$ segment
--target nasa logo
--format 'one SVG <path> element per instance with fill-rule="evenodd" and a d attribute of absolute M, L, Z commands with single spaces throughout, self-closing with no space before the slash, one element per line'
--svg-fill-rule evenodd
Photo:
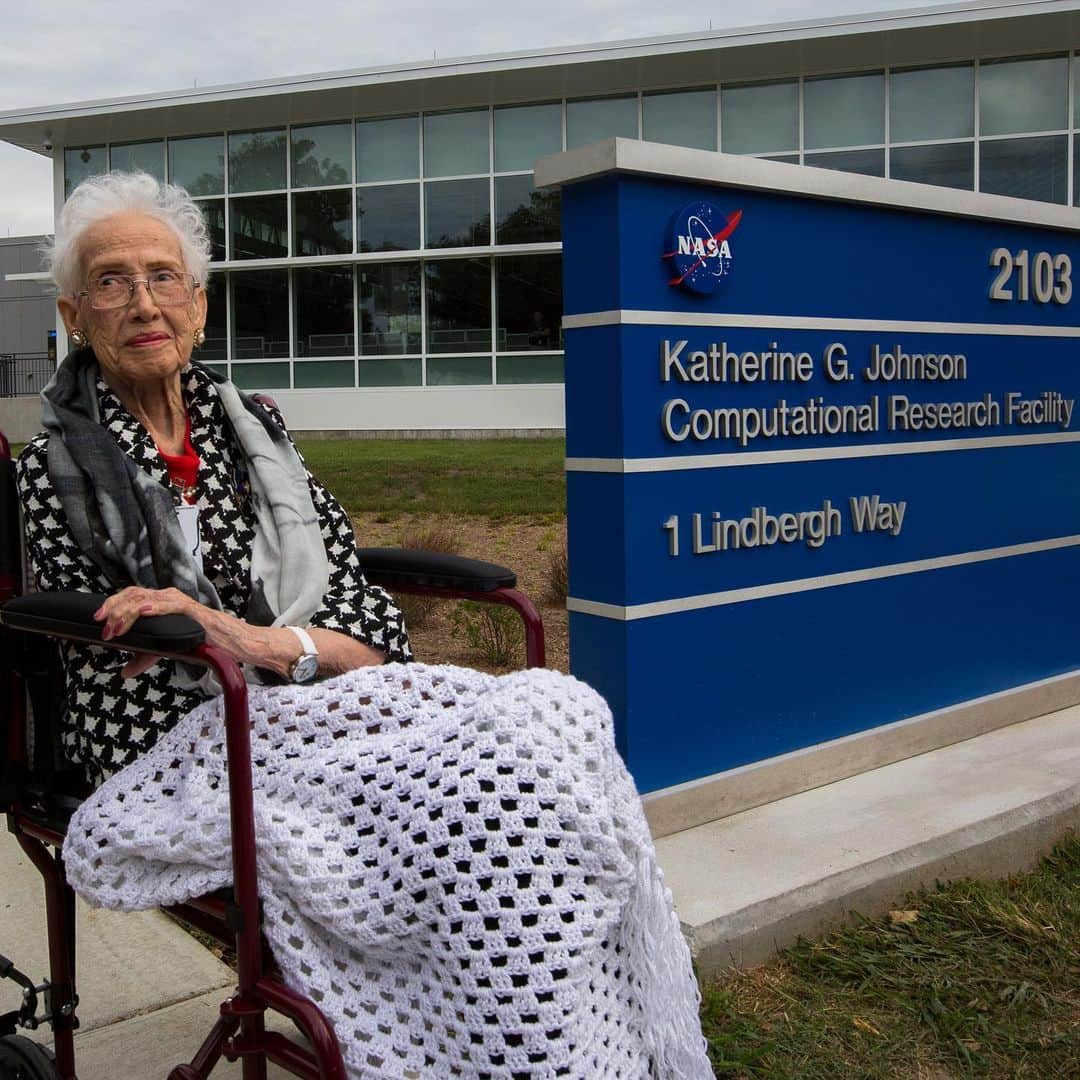
<path fill-rule="evenodd" d="M 722 280 L 731 274 L 733 258 L 729 239 L 741 220 L 742 209 L 725 215 L 713 204 L 697 201 L 685 207 L 674 214 L 667 228 L 664 259 L 672 262 L 674 273 L 668 282 L 672 286 L 682 286 L 696 293 L 709 296 L 716 291 Z"/>

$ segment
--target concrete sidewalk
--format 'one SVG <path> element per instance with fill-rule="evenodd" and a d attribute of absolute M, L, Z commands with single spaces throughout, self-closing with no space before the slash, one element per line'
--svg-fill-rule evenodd
<path fill-rule="evenodd" d="M 867 915 L 882 912 L 916 885 L 959 876 L 997 876 L 1032 865 L 1067 828 L 1080 828 L 1080 706 L 1021 723 L 664 838 L 656 844 L 685 929 L 702 970 L 761 961 L 799 934 L 811 934 L 857 910 Z M 76 1041 L 80 1080 L 155 1080 L 189 1057 L 213 1023 L 233 973 L 160 913 L 125 915 L 80 908 L 79 971 L 82 1027 Z M 36 979 L 44 973 L 44 927 L 38 875 L 9 835 L 0 836 L 0 949 Z M 13 1007 L 19 998 L 12 984 L 0 984 L 0 1011 Z M 239 1066 L 220 1065 L 213 1076 L 240 1077 Z"/>

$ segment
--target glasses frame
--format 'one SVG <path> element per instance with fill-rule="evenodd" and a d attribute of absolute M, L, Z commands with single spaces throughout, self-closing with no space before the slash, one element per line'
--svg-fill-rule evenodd
<path fill-rule="evenodd" d="M 101 311 L 119 310 L 130 305 L 134 298 L 137 284 L 144 284 L 151 298 L 160 307 L 175 307 L 191 302 L 194 298 L 197 290 L 203 285 L 194 275 L 184 272 L 176 272 L 178 277 L 189 282 L 189 292 L 184 300 L 163 301 L 155 294 L 154 285 L 150 278 L 111 273 L 109 277 L 127 282 L 128 288 L 128 298 L 121 303 L 104 306 L 99 306 L 93 302 L 89 289 L 80 290 L 76 295 L 77 298 L 86 297 L 92 310 Z"/>

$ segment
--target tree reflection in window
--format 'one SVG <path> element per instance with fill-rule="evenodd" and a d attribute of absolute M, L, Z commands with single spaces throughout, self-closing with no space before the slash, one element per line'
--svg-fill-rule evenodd
<path fill-rule="evenodd" d="M 300 256 L 311 256 L 346 253 L 352 252 L 352 241 L 351 190 L 315 190 L 298 193 L 293 196 L 293 254 Z"/>
<path fill-rule="evenodd" d="M 292 187 L 309 187 L 351 184 L 352 163 L 351 158 L 352 124 L 334 124 L 292 129 Z"/>
<path fill-rule="evenodd" d="M 558 189 L 538 190 L 534 188 L 532 174 L 497 177 L 495 181 L 496 223 L 496 244 L 555 242 L 561 239 L 560 220 L 560 193 Z"/>
<path fill-rule="evenodd" d="M 247 133 L 229 133 L 229 187 L 232 192 L 280 189 L 286 187 L 286 136 L 284 130 Z"/>
<path fill-rule="evenodd" d="M 490 210 L 488 181 L 484 179 L 460 179 L 425 183 L 427 246 L 433 248 L 487 245 L 490 241 Z"/>

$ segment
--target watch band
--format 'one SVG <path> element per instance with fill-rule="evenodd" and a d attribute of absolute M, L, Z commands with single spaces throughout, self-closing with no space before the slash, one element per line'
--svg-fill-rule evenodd
<path fill-rule="evenodd" d="M 318 650 L 313 640 L 306 630 L 298 626 L 290 625 L 285 628 L 293 632 L 299 640 L 303 649 L 305 654 L 317 656 Z"/>
<path fill-rule="evenodd" d="M 313 640 L 306 630 L 297 626 L 290 625 L 286 627 L 301 641 L 302 653 L 293 663 L 288 673 L 288 677 L 295 683 L 304 684 L 311 682 L 318 674 L 319 665 L 318 650 Z"/>

